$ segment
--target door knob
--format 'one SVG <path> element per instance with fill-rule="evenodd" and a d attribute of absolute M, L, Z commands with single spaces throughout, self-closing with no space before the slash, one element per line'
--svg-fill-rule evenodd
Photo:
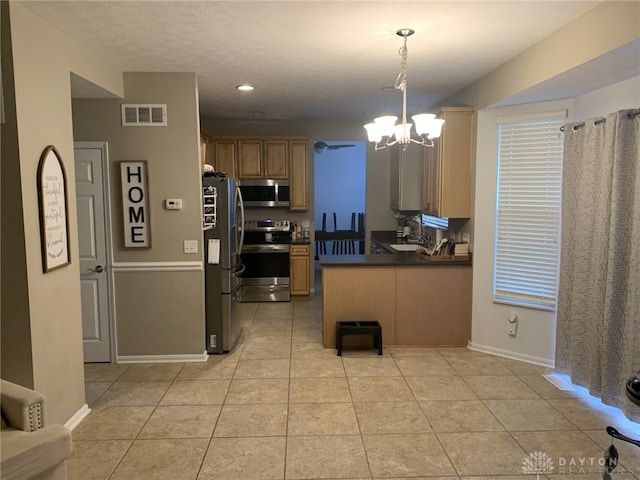
<path fill-rule="evenodd" d="M 103 272 L 104 271 L 104 267 L 100 265 L 97 265 L 93 270 L 94 272 L 99 273 Z"/>

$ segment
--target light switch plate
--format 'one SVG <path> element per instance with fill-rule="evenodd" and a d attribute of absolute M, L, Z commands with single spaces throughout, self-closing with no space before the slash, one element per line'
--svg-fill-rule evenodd
<path fill-rule="evenodd" d="M 198 241 L 196 240 L 184 240 L 183 244 L 184 246 L 184 250 L 183 250 L 185 254 L 193 254 L 198 253 Z"/>

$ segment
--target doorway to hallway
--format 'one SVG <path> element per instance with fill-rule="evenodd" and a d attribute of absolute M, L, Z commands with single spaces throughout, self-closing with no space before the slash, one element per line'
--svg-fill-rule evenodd
<path fill-rule="evenodd" d="M 349 230 L 353 228 L 352 218 L 355 213 L 355 228 L 358 227 L 358 214 L 364 214 L 366 205 L 366 142 L 360 141 L 342 141 L 322 140 L 326 148 L 314 148 L 314 208 L 315 212 L 314 219 L 316 231 L 321 230 L 323 225 L 323 214 L 326 214 L 325 229 L 329 232 L 336 230 Z M 326 253 L 331 255 L 334 250 L 332 242 L 325 242 Z"/>

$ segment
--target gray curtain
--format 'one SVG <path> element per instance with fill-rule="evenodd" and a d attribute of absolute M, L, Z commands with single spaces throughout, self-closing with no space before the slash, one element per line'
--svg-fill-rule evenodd
<path fill-rule="evenodd" d="M 626 381 L 640 369 L 640 117 L 637 110 L 623 110 L 599 119 L 591 119 L 582 124 L 569 124 L 564 126 L 564 141 L 561 254 L 557 314 L 556 351 L 556 370 L 568 374 L 573 383 L 585 387 L 605 404 L 620 408 L 630 420 L 640 421 L 640 408 L 629 401 L 625 393 Z"/>

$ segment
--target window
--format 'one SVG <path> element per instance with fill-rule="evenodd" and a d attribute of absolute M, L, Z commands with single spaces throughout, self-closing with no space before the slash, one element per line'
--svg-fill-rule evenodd
<path fill-rule="evenodd" d="M 555 309 L 559 258 L 561 198 L 562 158 L 563 142 L 560 128 L 564 120 L 562 114 L 551 117 L 512 121 L 504 121 L 498 125 L 499 136 L 498 175 L 494 277 L 494 301 L 547 309 Z"/>

